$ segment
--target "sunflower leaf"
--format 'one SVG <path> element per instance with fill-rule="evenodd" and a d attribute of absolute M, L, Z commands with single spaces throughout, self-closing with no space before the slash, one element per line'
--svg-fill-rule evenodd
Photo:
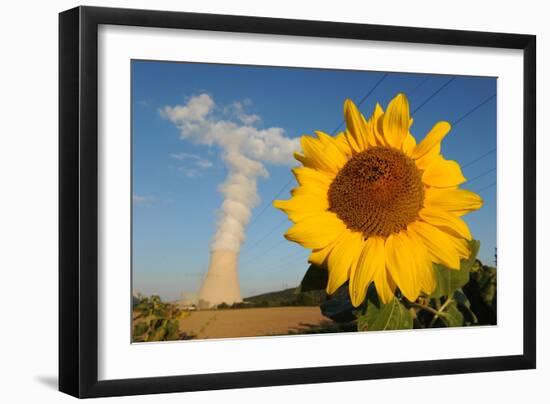
<path fill-rule="evenodd" d="M 464 325 L 464 317 L 462 313 L 459 309 L 457 304 L 454 300 L 451 304 L 450 303 L 442 314 L 441 312 L 441 316 L 446 326 L 451 327 L 459 327 Z"/>
<path fill-rule="evenodd" d="M 338 323 L 348 323 L 356 319 L 355 308 L 350 301 L 348 290 L 348 284 L 346 283 L 337 290 L 333 295 L 329 296 L 327 300 L 320 304 L 320 308 L 323 315 Z"/>
<path fill-rule="evenodd" d="M 435 298 L 440 298 L 444 296 L 452 296 L 455 291 L 463 287 L 470 280 L 470 272 L 476 261 L 477 254 L 479 250 L 480 244 L 478 240 L 471 240 L 471 254 L 469 258 L 461 260 L 460 269 L 458 270 L 450 269 L 443 265 L 434 263 L 433 265 L 435 280 L 436 278 L 436 288 L 430 297 Z"/>
<path fill-rule="evenodd" d="M 476 313 L 477 320 L 477 324 L 482 325 L 492 325 L 496 324 L 497 300 L 496 287 L 497 289 L 497 268 L 485 265 L 481 265 L 481 267 L 477 272 L 473 272 L 468 283 L 463 288 L 464 293 L 471 304 L 471 310 Z"/>
<path fill-rule="evenodd" d="M 328 281 L 328 272 L 326 269 L 312 264 L 308 269 L 305 274 L 303 279 L 297 292 L 299 293 L 317 290 L 321 290 L 326 288 Z"/>
<path fill-rule="evenodd" d="M 376 295 L 372 296 L 367 296 L 367 302 L 366 311 L 364 315 L 359 316 L 357 324 L 358 331 L 374 331 L 389 330 L 412 329 L 413 325 L 413 319 L 410 311 L 396 298 L 386 304 L 380 302 Z"/>
<path fill-rule="evenodd" d="M 479 323 L 476 314 L 472 311 L 472 307 L 470 302 L 468 298 L 462 289 L 457 289 L 454 293 L 453 297 L 456 302 L 458 308 L 462 313 L 464 317 L 464 321 L 466 325 L 473 325 Z"/>

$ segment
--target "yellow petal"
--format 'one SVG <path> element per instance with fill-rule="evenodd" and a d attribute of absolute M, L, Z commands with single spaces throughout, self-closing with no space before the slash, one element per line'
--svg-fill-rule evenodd
<path fill-rule="evenodd" d="M 351 158 L 352 154 L 352 150 L 350 145 L 346 138 L 346 136 L 345 132 L 340 132 L 334 139 L 335 144 L 340 150 L 348 159 Z"/>
<path fill-rule="evenodd" d="M 325 247 L 339 236 L 346 228 L 345 224 L 332 212 L 325 212 L 318 214 L 309 216 L 296 223 L 286 232 L 285 236 L 288 240 L 296 242 L 307 248 L 316 249 Z"/>
<path fill-rule="evenodd" d="M 369 146 L 375 144 L 374 134 L 372 130 L 372 126 L 367 125 L 367 121 L 363 115 L 358 109 L 356 105 L 350 99 L 346 99 L 344 106 L 344 114 L 347 128 L 351 135 L 352 135 L 360 150 L 366 150 Z"/>
<path fill-rule="evenodd" d="M 352 153 L 353 154 L 363 151 L 363 149 L 359 146 L 354 137 L 350 132 L 350 131 L 346 129 L 344 133 L 344 137 L 349 146 Z"/>
<path fill-rule="evenodd" d="M 331 143 L 333 139 L 330 135 L 324 132 L 320 131 L 314 131 L 314 132 L 318 137 L 321 142 L 325 144 Z"/>
<path fill-rule="evenodd" d="M 329 295 L 334 293 L 338 288 L 350 278 L 350 272 L 355 271 L 355 266 L 360 255 L 363 245 L 363 238 L 361 233 L 348 231 L 333 248 L 328 257 L 328 264 L 329 278 L 327 286 L 327 292 Z"/>
<path fill-rule="evenodd" d="M 386 272 L 385 265 L 384 242 L 381 237 L 370 237 L 365 242 L 355 271 L 351 274 L 349 286 L 349 292 L 353 306 L 358 307 L 365 299 L 369 285 L 374 279 L 376 273 L 380 271 Z"/>
<path fill-rule="evenodd" d="M 436 162 L 441 158 L 440 151 L 440 144 L 437 144 L 427 153 L 422 157 L 416 160 L 415 161 L 416 166 L 420 169 L 425 171 L 430 165 Z"/>
<path fill-rule="evenodd" d="M 425 196 L 424 205 L 427 207 L 444 210 L 453 213 L 458 216 L 461 216 L 472 211 L 480 209 L 483 204 L 482 198 L 477 194 L 468 190 L 460 189 L 446 189 L 430 188 L 425 190 Z"/>
<path fill-rule="evenodd" d="M 311 163 L 307 165 L 313 168 L 317 168 L 328 172 L 336 174 L 341 167 L 348 161 L 333 144 L 326 144 L 315 138 L 308 136 L 301 136 L 301 143 L 305 158 Z"/>
<path fill-rule="evenodd" d="M 310 184 L 318 186 L 324 186 L 329 187 L 334 177 L 330 175 L 325 172 L 316 170 L 308 167 L 299 167 L 291 169 L 297 181 L 301 185 L 308 185 Z"/>
<path fill-rule="evenodd" d="M 412 231 L 408 231 L 407 233 L 412 243 L 413 254 L 417 262 L 417 274 L 421 290 L 427 294 L 431 294 L 435 288 L 436 284 L 433 269 L 432 261 L 430 257 L 426 246 L 417 234 Z"/>
<path fill-rule="evenodd" d="M 387 304 L 393 300 L 396 287 L 395 283 L 388 271 L 386 267 L 383 271 L 379 271 L 375 273 L 374 280 L 375 285 L 376 289 L 379 299 L 383 304 Z M 382 253 L 385 257 L 384 245 L 382 245 Z"/>
<path fill-rule="evenodd" d="M 380 105 L 380 104 L 376 103 L 375 108 L 372 115 L 368 121 L 372 123 L 373 131 L 377 144 L 381 146 L 386 146 L 387 144 L 384 138 L 383 131 L 383 121 L 384 111 Z"/>
<path fill-rule="evenodd" d="M 296 152 L 293 153 L 294 158 L 303 164 L 304 166 L 316 169 L 319 169 L 313 163 L 313 162 L 306 158 L 303 154 Z"/>
<path fill-rule="evenodd" d="M 313 249 L 308 259 L 309 262 L 318 266 L 324 266 L 327 258 L 332 249 L 333 245 L 329 243 L 329 246 L 319 249 Z"/>
<path fill-rule="evenodd" d="M 412 223 L 408 226 L 408 230 L 413 231 L 423 242 L 426 247 L 432 261 L 446 266 L 451 269 L 460 269 L 460 258 L 466 258 L 469 254 L 469 248 L 465 239 L 458 239 L 434 226 L 424 222 L 418 221 Z"/>
<path fill-rule="evenodd" d="M 400 149 L 405 138 L 408 133 L 410 117 L 408 100 L 404 94 L 398 94 L 389 104 L 383 119 L 383 126 L 384 138 L 389 145 L 395 148 Z"/>
<path fill-rule="evenodd" d="M 349 145 L 346 145 L 348 148 L 347 152 L 345 148 L 346 147 L 342 147 L 342 142 L 337 140 L 333 137 L 321 131 L 315 131 L 316 135 L 318 136 L 320 141 L 325 145 L 325 153 L 329 153 L 334 156 L 335 159 L 337 159 L 339 168 L 341 168 L 348 160 L 351 154 L 349 149 Z"/>
<path fill-rule="evenodd" d="M 328 198 L 320 198 L 314 195 L 297 195 L 288 200 L 276 200 L 272 203 L 274 207 L 281 210 L 287 214 L 290 220 L 296 223 L 310 216 L 320 214 L 327 210 L 329 206 L 328 202 Z"/>
<path fill-rule="evenodd" d="M 325 267 L 327 260 L 328 256 L 338 241 L 348 233 L 344 231 L 340 236 L 330 243 L 325 247 L 318 249 L 314 249 L 311 253 L 308 260 L 309 262 L 318 266 Z"/>
<path fill-rule="evenodd" d="M 461 168 L 457 162 L 450 160 L 446 160 L 442 157 L 439 157 L 425 169 L 422 176 L 422 181 L 426 184 L 431 186 L 443 188 L 444 187 L 454 187 L 459 185 L 466 180 L 462 174 Z"/>
<path fill-rule="evenodd" d="M 385 249 L 386 265 L 390 274 L 405 297 L 411 301 L 415 301 L 419 295 L 420 287 L 417 275 L 417 265 L 412 248 L 412 243 L 409 236 L 404 232 L 389 235 L 386 240 L 385 245 Z"/>
<path fill-rule="evenodd" d="M 451 213 L 445 211 L 432 208 L 422 208 L 419 213 L 420 217 L 426 222 L 433 225 L 446 232 L 454 235 L 457 237 L 462 237 L 468 240 L 472 240 L 472 237 L 467 224 L 457 216 Z"/>
<path fill-rule="evenodd" d="M 403 152 L 407 155 L 410 156 L 413 152 L 416 146 L 416 140 L 412 134 L 408 133 L 403 142 L 402 147 Z"/>
<path fill-rule="evenodd" d="M 328 199 L 328 192 L 329 186 L 325 185 L 318 185 L 311 183 L 301 185 L 292 189 L 290 192 L 292 196 L 314 196 L 323 199 Z"/>
<path fill-rule="evenodd" d="M 426 136 L 414 150 L 412 154 L 412 159 L 417 159 L 422 157 L 432 150 L 436 145 L 440 144 L 442 140 L 451 129 L 451 126 L 448 122 L 442 121 L 435 124 L 434 126 Z"/>
<path fill-rule="evenodd" d="M 337 172 L 336 168 L 331 166 L 329 161 L 323 157 L 323 145 L 319 140 L 308 136 L 302 136 L 300 140 L 303 151 L 303 154 L 294 153 L 294 157 L 301 162 L 305 166 L 317 170 L 322 170 L 335 175 Z"/>

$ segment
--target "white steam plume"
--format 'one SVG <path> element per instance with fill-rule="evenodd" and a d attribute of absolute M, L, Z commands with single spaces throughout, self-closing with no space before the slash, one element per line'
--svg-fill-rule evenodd
<path fill-rule="evenodd" d="M 283 165 L 294 165 L 292 155 L 299 147 L 299 139 L 286 137 L 282 128 L 275 127 L 260 129 L 255 126 L 260 122 L 260 116 L 245 113 L 245 108 L 251 101 L 237 102 L 223 108 L 220 116 L 214 116 L 218 110 L 212 97 L 204 93 L 191 97 L 184 105 L 166 106 L 160 109 L 161 116 L 173 122 L 179 129 L 181 138 L 190 140 L 197 144 L 214 145 L 218 146 L 223 150 L 222 157 L 229 170 L 226 181 L 218 187 L 224 198 L 221 208 L 216 233 L 213 238 L 211 250 L 229 250 L 238 252 L 245 237 L 245 230 L 251 216 L 251 211 L 259 202 L 257 191 L 257 178 L 269 176 L 264 163 Z"/>

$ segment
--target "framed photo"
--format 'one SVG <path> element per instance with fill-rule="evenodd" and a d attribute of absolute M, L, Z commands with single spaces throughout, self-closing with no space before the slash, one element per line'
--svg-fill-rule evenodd
<path fill-rule="evenodd" d="M 157 11 L 80 7 L 60 13 L 60 259 L 59 390 L 79 398 L 524 369 L 536 367 L 535 315 L 535 182 L 535 36 L 525 35 Z"/>

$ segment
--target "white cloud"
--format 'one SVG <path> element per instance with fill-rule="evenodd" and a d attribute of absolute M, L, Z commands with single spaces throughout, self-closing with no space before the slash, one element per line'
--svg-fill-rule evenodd
<path fill-rule="evenodd" d="M 235 117 L 239 121 L 246 126 L 252 126 L 256 124 L 260 123 L 261 119 L 258 115 L 254 114 L 249 114 L 245 112 L 245 107 L 250 106 L 252 102 L 248 99 L 241 102 L 237 101 L 233 102 L 229 107 L 225 109 L 226 113 Z"/>
<path fill-rule="evenodd" d="M 183 167 L 178 167 L 178 170 L 182 172 L 184 176 L 188 177 L 189 178 L 197 178 L 202 176 L 202 172 L 198 170 L 193 168 Z"/>
<path fill-rule="evenodd" d="M 132 199 L 132 200 L 135 205 L 145 206 L 149 206 L 156 201 L 156 198 L 152 196 L 148 195 L 143 195 L 133 194 Z"/>
<path fill-rule="evenodd" d="M 190 140 L 197 144 L 212 145 L 217 145 L 226 151 L 237 151 L 247 157 L 259 161 L 276 164 L 291 165 L 295 163 L 292 155 L 299 147 L 299 138 L 286 138 L 284 129 L 276 127 L 261 129 L 249 124 L 243 124 L 242 119 L 237 118 L 238 122 L 228 119 L 217 119 L 213 113 L 215 106 L 214 100 L 207 94 L 201 94 L 190 99 L 185 105 L 167 106 L 161 108 L 160 113 L 162 117 L 171 121 L 179 128 L 181 138 Z M 256 124 L 259 120 L 252 118 L 244 118 L 252 121 Z M 244 103 L 239 103 L 244 109 Z"/>
<path fill-rule="evenodd" d="M 213 166 L 213 164 L 211 161 L 203 159 L 199 160 L 198 159 L 195 163 L 195 165 L 199 167 L 204 169 L 209 168 Z"/>
<path fill-rule="evenodd" d="M 192 121 L 197 122 L 202 121 L 211 110 L 214 105 L 214 102 L 208 94 L 204 93 L 192 98 L 185 105 L 167 106 L 160 109 L 161 116 L 174 122 L 179 121 Z"/>
<path fill-rule="evenodd" d="M 250 219 L 251 209 L 259 203 L 257 192 L 257 178 L 269 176 L 264 163 L 290 166 L 295 164 L 292 153 L 299 149 L 299 139 L 286 137 L 284 129 L 276 127 L 264 128 L 255 127 L 262 120 L 258 115 L 246 113 L 246 108 L 252 104 L 248 98 L 241 102 L 235 102 L 221 109 L 226 118 L 218 118 L 214 113 L 216 106 L 212 97 L 204 93 L 190 98 L 184 105 L 166 106 L 160 109 L 161 116 L 175 124 L 180 133 L 180 138 L 198 144 L 220 147 L 223 151 L 222 157 L 229 169 L 228 178 L 219 188 L 225 199 L 220 210 L 217 230 L 212 243 L 212 250 L 225 249 L 238 251 L 245 237 L 245 229 Z"/>
<path fill-rule="evenodd" d="M 145 99 L 143 99 L 139 101 L 139 104 L 143 107 L 149 107 L 153 104 L 152 103 L 153 100 L 149 98 Z"/>
<path fill-rule="evenodd" d="M 185 161 L 183 160 L 191 161 L 191 163 L 197 167 L 204 169 L 210 168 L 214 165 L 211 161 L 200 156 L 195 154 L 185 153 L 174 153 L 176 154 L 171 154 L 171 157 L 178 160 Z"/>

